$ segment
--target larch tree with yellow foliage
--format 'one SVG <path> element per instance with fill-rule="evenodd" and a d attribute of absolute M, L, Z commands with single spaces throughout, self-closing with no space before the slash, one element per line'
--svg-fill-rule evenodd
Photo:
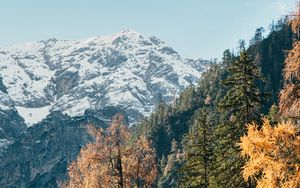
<path fill-rule="evenodd" d="M 300 128 L 289 122 L 285 123 L 280 123 L 276 126 L 272 127 L 267 119 L 265 119 L 262 127 L 260 130 L 258 125 L 254 123 L 248 125 L 248 130 L 247 135 L 241 137 L 239 145 L 242 151 L 241 152 L 242 156 L 247 157 L 248 160 L 243 168 L 243 176 L 246 182 L 250 178 L 257 180 L 257 188 L 300 188 L 300 135 L 299 129 Z"/>
<path fill-rule="evenodd" d="M 280 99 L 279 106 L 281 115 L 285 118 L 292 118 L 300 120 L 300 0 L 296 11 L 292 15 L 290 22 L 292 30 L 295 34 L 295 40 L 293 44 L 293 49 L 289 51 L 287 57 L 285 61 L 284 76 L 284 87 L 280 94 Z"/>
<path fill-rule="evenodd" d="M 157 174 L 155 152 L 148 141 L 145 137 L 141 137 L 133 141 L 133 137 L 127 127 L 123 123 L 123 118 L 121 115 L 117 115 L 111 123 L 110 127 L 105 130 L 96 128 L 92 126 L 89 128 L 92 134 L 95 138 L 95 142 L 89 144 L 82 149 L 77 159 L 71 163 L 68 169 L 69 180 L 62 187 L 75 188 L 92 188 L 90 187 L 107 188 L 114 187 L 118 188 L 129 187 L 151 187 L 154 182 L 155 182 Z"/>

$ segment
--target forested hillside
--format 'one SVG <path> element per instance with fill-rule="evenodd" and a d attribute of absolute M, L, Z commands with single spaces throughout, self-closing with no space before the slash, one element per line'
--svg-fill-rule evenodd
<path fill-rule="evenodd" d="M 152 141 L 158 157 L 159 170 L 158 187 L 176 187 L 180 185 L 195 187 L 202 185 L 201 187 L 220 187 L 224 186 L 229 187 L 254 187 L 254 183 L 249 182 L 244 185 L 240 170 L 244 160 L 239 155 L 239 149 L 235 146 L 240 137 L 246 132 L 245 124 L 254 121 L 261 123 L 261 116 L 265 116 L 275 122 L 278 103 L 278 98 L 280 91 L 283 87 L 283 75 L 284 61 L 288 51 L 292 46 L 294 36 L 286 18 L 282 18 L 276 24 L 272 24 L 270 33 L 264 37 L 263 28 L 257 29 L 249 47 L 243 50 L 243 42 L 237 51 L 225 50 L 222 61 L 211 64 L 209 70 L 204 73 L 199 83 L 188 88 L 170 105 L 162 101 L 157 105 L 155 113 L 140 123 L 136 129 L 137 134 L 145 135 Z M 243 80 L 243 72 L 237 73 L 243 66 L 243 61 L 248 61 L 249 76 L 253 85 L 249 85 L 249 92 L 244 95 L 249 95 L 250 111 L 244 113 L 238 105 L 245 105 L 236 100 L 240 97 L 233 90 L 240 89 L 237 85 L 239 75 Z M 191 160 L 186 161 L 186 154 Z M 239 94 L 243 96 L 242 89 Z M 204 142 L 198 143 L 197 139 Z M 240 61 L 240 65 L 235 63 Z M 237 160 L 234 164 L 232 160 Z"/>

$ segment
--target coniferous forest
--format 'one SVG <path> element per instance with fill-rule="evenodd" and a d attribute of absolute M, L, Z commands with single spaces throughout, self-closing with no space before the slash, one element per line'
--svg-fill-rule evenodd
<path fill-rule="evenodd" d="M 209 69 L 205 72 L 197 85 L 192 85 L 186 89 L 171 103 L 167 103 L 162 100 L 157 105 L 154 113 L 141 121 L 135 126 L 128 129 L 123 124 L 119 114 L 106 131 L 91 129 L 96 138 L 95 142 L 83 148 L 77 160 L 69 166 L 69 179 L 63 186 L 70 187 L 193 187 L 198 188 L 219 187 L 234 188 L 243 187 L 252 188 L 256 187 L 260 188 L 273 187 L 295 188 L 300 187 L 300 43 L 300 17 L 298 5 L 292 15 L 286 16 L 271 25 L 269 34 L 264 35 L 264 28 L 257 28 L 247 47 L 244 41 L 240 41 L 236 50 L 225 49 L 221 62 L 211 62 Z"/>

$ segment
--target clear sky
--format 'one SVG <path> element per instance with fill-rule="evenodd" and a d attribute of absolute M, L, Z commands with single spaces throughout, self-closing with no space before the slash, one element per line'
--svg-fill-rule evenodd
<path fill-rule="evenodd" d="M 155 35 L 179 52 L 183 57 L 190 58 L 206 58 L 221 57 L 223 50 L 227 48 L 235 48 L 239 39 L 244 39 L 247 41 L 253 36 L 255 29 L 261 26 L 268 28 L 269 24 L 281 16 L 290 12 L 295 4 L 295 0 L 0 0 L 0 46 L 5 46 L 13 44 L 48 39 L 48 38 L 69 39 L 81 39 L 99 35 L 114 33 L 126 29 L 132 29 L 141 33 L 147 36 Z"/>

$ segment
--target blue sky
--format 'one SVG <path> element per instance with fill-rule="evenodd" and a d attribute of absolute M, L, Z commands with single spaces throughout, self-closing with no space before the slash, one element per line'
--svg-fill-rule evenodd
<path fill-rule="evenodd" d="M 41 40 L 50 38 L 67 39 L 78 39 L 87 38 L 93 36 L 114 33 L 126 29 L 132 29 L 141 33 L 147 36 L 154 35 L 158 37 L 171 46 L 184 57 L 191 58 L 206 58 L 221 57 L 223 50 L 227 48 L 235 48 L 239 39 L 244 39 L 247 41 L 253 36 L 255 29 L 261 26 L 267 28 L 272 21 L 289 12 L 295 4 L 295 0 L 47 0 L 2 0 L 0 3 L 0 46 L 5 46 L 18 43 Z"/>

